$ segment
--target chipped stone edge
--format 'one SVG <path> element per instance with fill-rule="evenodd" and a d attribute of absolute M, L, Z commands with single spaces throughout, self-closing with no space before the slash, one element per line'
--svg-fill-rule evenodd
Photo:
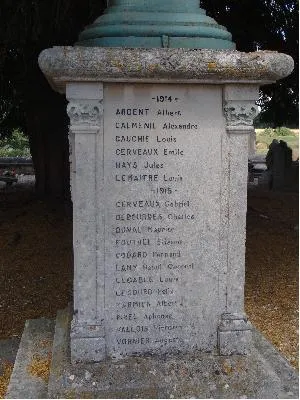
<path fill-rule="evenodd" d="M 28 369 L 35 357 L 41 357 L 42 359 L 48 356 L 52 349 L 55 324 L 54 320 L 39 318 L 41 319 L 27 320 L 26 322 L 15 361 L 13 370 L 5 397 L 6 399 L 25 398 L 46 398 L 47 392 L 47 382 L 40 377 L 31 374 Z"/>
<path fill-rule="evenodd" d="M 288 55 L 270 51 L 259 51 L 251 53 L 245 53 L 237 51 L 219 50 L 206 50 L 151 48 L 153 49 L 129 48 L 71 47 L 56 47 L 41 51 L 39 58 L 39 65 L 52 87 L 59 92 L 64 93 L 67 82 L 144 82 L 153 83 L 159 81 L 163 83 L 206 83 L 210 84 L 231 83 L 249 83 L 261 85 L 274 82 L 287 76 L 294 70 L 294 60 Z"/>

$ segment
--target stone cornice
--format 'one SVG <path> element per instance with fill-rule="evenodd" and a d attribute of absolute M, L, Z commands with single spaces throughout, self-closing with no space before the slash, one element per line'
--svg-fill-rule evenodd
<path fill-rule="evenodd" d="M 281 53 L 265 51 L 250 53 L 244 53 L 236 51 L 200 50 L 155 48 L 148 49 L 81 47 L 55 47 L 42 51 L 39 57 L 39 65 L 52 87 L 61 93 L 65 92 L 66 83 L 73 82 L 147 82 L 151 83 L 159 81 L 169 83 L 175 82 L 223 84 L 228 83 L 240 83 L 261 85 L 270 83 L 287 76 L 291 73 L 294 67 L 293 59 L 289 56 Z"/>

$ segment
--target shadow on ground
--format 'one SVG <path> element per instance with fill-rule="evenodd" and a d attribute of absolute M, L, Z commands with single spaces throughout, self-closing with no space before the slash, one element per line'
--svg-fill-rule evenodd
<path fill-rule="evenodd" d="M 57 310 L 65 308 L 72 299 L 72 219 L 65 214 L 65 207 L 57 203 L 41 201 L 34 196 L 33 180 L 8 188 L 0 187 L 0 268 L 2 278 L 0 282 L 0 339 L 13 338 L 13 341 L 0 341 L 0 359 L 12 360 L 26 320 L 43 317 L 51 318 L 56 316 Z M 246 251 L 246 311 L 251 321 L 294 366 L 298 366 L 298 316 L 297 312 L 298 292 L 298 193 L 275 193 L 259 187 L 252 187 L 248 194 L 247 234 Z"/>

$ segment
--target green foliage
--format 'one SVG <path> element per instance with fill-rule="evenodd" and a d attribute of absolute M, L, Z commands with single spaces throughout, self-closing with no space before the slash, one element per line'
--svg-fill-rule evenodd
<path fill-rule="evenodd" d="M 263 134 L 269 137 L 273 137 L 274 135 L 274 129 L 270 128 L 267 128 L 263 130 Z"/>
<path fill-rule="evenodd" d="M 29 157 L 30 155 L 29 144 L 28 139 L 23 133 L 18 130 L 14 130 L 14 131 L 11 136 L 0 140 L 0 157 Z"/>
<path fill-rule="evenodd" d="M 269 128 L 256 130 L 256 149 L 257 153 L 262 154 L 266 154 L 267 150 L 268 150 L 269 146 L 275 138 L 278 142 L 283 139 L 292 150 L 293 156 L 293 160 L 298 159 L 299 155 L 299 130 L 293 130 L 283 127 L 279 127 L 275 129 Z M 286 136 L 283 136 L 282 133 L 286 134 Z"/>
<path fill-rule="evenodd" d="M 288 54 L 293 57 L 295 64 L 294 72 L 289 76 L 273 84 L 267 85 L 261 88 L 261 95 L 258 103 L 261 108 L 261 112 L 259 118 L 259 124 L 255 127 L 267 127 L 286 126 L 298 128 L 299 118 L 298 102 L 299 98 L 299 81 L 298 77 L 299 65 L 299 0 L 207 0 L 202 0 L 201 4 L 207 11 L 208 15 L 216 19 L 218 23 L 227 27 L 232 34 L 238 50 L 247 52 L 259 50 L 270 50 Z"/>
<path fill-rule="evenodd" d="M 25 132 L 28 128 L 28 110 L 32 103 L 31 92 L 37 87 L 44 91 L 40 80 L 44 79 L 41 75 L 37 62 L 38 56 L 41 50 L 54 46 L 73 45 L 78 39 L 78 35 L 85 27 L 93 22 L 103 11 L 107 4 L 107 0 L 13 0 L 1 0 L 0 23 L 0 117 L 0 134 L 10 134 L 16 127 Z M 207 14 L 217 20 L 217 22 L 227 27 L 232 34 L 238 50 L 243 51 L 270 50 L 283 52 L 291 55 L 295 61 L 295 70 L 293 74 L 277 83 L 263 87 L 259 104 L 262 109 L 260 120 L 270 126 L 298 126 L 298 47 L 298 0 L 242 0 L 201 0 L 200 5 L 207 10 Z M 32 97 L 37 95 L 32 92 Z M 45 95 L 41 92 L 40 97 Z"/>
<path fill-rule="evenodd" d="M 286 127 L 278 127 L 274 129 L 270 128 L 265 128 L 262 133 L 264 135 L 268 137 L 288 136 L 294 136 L 294 134 L 292 130 Z"/>
<path fill-rule="evenodd" d="M 274 131 L 276 136 L 293 136 L 293 132 L 289 128 L 285 127 L 277 127 Z"/>

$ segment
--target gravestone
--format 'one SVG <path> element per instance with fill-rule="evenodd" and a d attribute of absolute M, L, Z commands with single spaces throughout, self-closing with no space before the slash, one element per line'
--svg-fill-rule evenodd
<path fill-rule="evenodd" d="M 142 45 L 132 31 L 138 28 L 128 22 L 128 37 L 111 37 L 117 28 L 109 24 L 122 16 L 127 7 L 138 2 L 113 1 L 112 8 L 81 36 L 81 40 L 76 47 L 55 47 L 42 52 L 39 59 L 40 66 L 53 88 L 67 96 L 70 121 L 71 183 L 74 214 L 74 306 L 71 333 L 71 352 L 73 361 L 98 361 L 135 355 L 164 354 L 199 351 L 217 353 L 222 355 L 247 354 L 251 351 L 251 327 L 244 313 L 245 222 L 246 216 L 248 135 L 253 133 L 253 119 L 257 113 L 256 103 L 260 85 L 270 83 L 289 74 L 293 67 L 292 59 L 286 55 L 270 52 L 242 53 L 232 50 L 234 46 L 227 31 L 208 18 L 195 0 L 185 3 L 174 1 L 174 8 L 180 17 L 197 15 L 199 26 L 206 34 L 197 41 L 193 32 L 167 34 L 162 23 L 151 30 L 153 37 L 142 40 Z M 162 2 L 154 2 L 160 11 L 167 12 Z M 206 29 L 218 35 L 212 40 Z M 185 24 L 184 29 L 193 29 L 195 24 Z M 119 48 L 122 39 L 129 48 Z M 134 8 L 132 18 L 140 17 Z"/>
<path fill-rule="evenodd" d="M 269 185 L 270 189 L 275 190 L 283 190 L 287 184 L 287 176 L 291 173 L 292 159 L 292 150 L 287 145 L 285 141 L 273 139 L 272 143 L 270 144 L 268 152 L 266 158 L 266 163 L 270 174 Z"/>

